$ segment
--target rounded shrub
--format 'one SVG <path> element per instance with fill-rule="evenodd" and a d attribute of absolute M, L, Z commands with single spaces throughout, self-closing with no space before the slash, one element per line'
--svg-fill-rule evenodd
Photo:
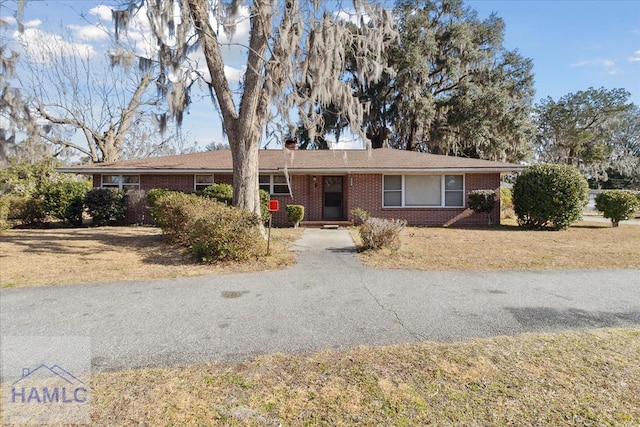
<path fill-rule="evenodd" d="M 577 169 L 568 165 L 546 164 L 538 164 L 524 170 L 518 177 L 514 185 L 512 194 L 515 212 L 520 226 L 535 228 L 550 227 L 554 229 L 564 229 L 582 217 L 583 210 L 588 201 L 588 182 Z"/>
<path fill-rule="evenodd" d="M 232 185 L 228 184 L 221 183 L 209 186 L 202 192 L 203 196 L 213 199 L 231 206 L 233 199 L 233 189 Z"/>
<path fill-rule="evenodd" d="M 473 190 L 469 192 L 469 208 L 478 213 L 486 213 L 487 215 L 488 224 L 491 224 L 491 214 L 495 206 L 495 200 L 496 194 L 494 190 L 487 189 L 489 190 Z"/>
<path fill-rule="evenodd" d="M 618 190 L 609 190 L 596 195 L 595 202 L 595 209 L 603 213 L 603 217 L 611 219 L 612 227 L 617 227 L 620 221 L 629 219 L 631 215 L 640 209 L 640 201 L 637 196 L 630 192 Z"/>
<path fill-rule="evenodd" d="M 87 193 L 85 199 L 85 204 L 90 215 L 92 216 L 94 225 L 106 225 L 115 224 L 123 220 L 125 216 L 126 205 L 125 198 L 125 194 L 122 190 L 110 188 L 94 188 Z"/>
<path fill-rule="evenodd" d="M 304 206 L 300 205 L 287 205 L 286 208 L 287 219 L 294 224 L 294 228 L 298 228 L 299 224 L 304 217 Z"/>

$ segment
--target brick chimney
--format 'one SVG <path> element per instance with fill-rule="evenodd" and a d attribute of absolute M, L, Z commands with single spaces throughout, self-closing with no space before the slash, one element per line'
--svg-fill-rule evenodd
<path fill-rule="evenodd" d="M 290 150 L 297 150 L 297 139 L 294 137 L 287 137 L 289 138 L 285 139 L 285 148 L 289 149 Z"/>

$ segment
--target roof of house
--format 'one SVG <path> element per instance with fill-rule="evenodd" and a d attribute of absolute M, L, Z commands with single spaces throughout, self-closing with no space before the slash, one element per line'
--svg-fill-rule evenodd
<path fill-rule="evenodd" d="M 350 173 L 439 172 L 509 172 L 522 170 L 524 166 L 517 164 L 423 153 L 384 148 L 372 150 L 259 150 L 259 172 L 277 173 L 286 171 L 290 173 Z M 57 169 L 62 172 L 91 174 L 96 173 L 150 173 L 154 174 L 197 173 L 232 173 L 232 159 L 230 149 L 205 152 L 163 157 L 128 160 L 110 163 L 101 163 L 68 167 Z"/>

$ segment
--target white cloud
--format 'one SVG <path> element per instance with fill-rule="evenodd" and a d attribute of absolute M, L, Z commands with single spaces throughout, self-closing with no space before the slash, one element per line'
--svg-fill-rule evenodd
<path fill-rule="evenodd" d="M 2 16 L 1 18 L 0 16 L 0 20 L 5 22 L 7 24 L 12 26 L 16 26 L 17 24 L 17 20 L 12 16 Z"/>
<path fill-rule="evenodd" d="M 65 40 L 60 35 L 48 33 L 33 28 L 27 29 L 21 34 L 15 33 L 14 37 L 22 42 L 26 53 L 33 60 L 42 63 L 48 63 L 51 59 L 49 53 L 53 50 L 64 56 L 74 56 L 84 59 L 88 59 L 94 57 L 96 53 L 92 45 L 81 43 L 72 43 Z"/>
<path fill-rule="evenodd" d="M 27 28 L 35 28 L 39 27 L 42 23 L 42 21 L 38 19 L 34 19 L 23 23 L 24 27 Z"/>
<path fill-rule="evenodd" d="M 603 68 L 606 73 L 613 75 L 617 74 L 619 71 L 614 60 L 610 59 L 599 59 L 582 60 L 568 65 L 573 68 L 588 67 L 599 67 Z"/>
<path fill-rule="evenodd" d="M 629 62 L 640 62 L 640 50 L 636 50 L 633 55 L 628 57 L 627 60 Z"/>
<path fill-rule="evenodd" d="M 107 30 L 103 27 L 99 25 L 98 26 L 90 25 L 83 26 L 75 25 L 68 25 L 68 28 L 75 32 L 78 37 L 82 40 L 90 41 L 94 41 L 103 40 L 109 37 Z"/>
<path fill-rule="evenodd" d="M 98 17 L 100 20 L 104 20 L 111 21 L 112 19 L 112 9 L 108 6 L 104 5 L 100 5 L 90 9 L 89 12 L 91 14 Z"/>

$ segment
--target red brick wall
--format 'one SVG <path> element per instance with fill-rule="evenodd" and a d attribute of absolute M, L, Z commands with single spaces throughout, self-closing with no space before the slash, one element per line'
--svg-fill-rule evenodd
<path fill-rule="evenodd" d="M 353 187 L 348 188 L 348 211 L 355 208 L 363 208 L 375 217 L 404 219 L 411 225 L 430 225 L 434 226 L 451 225 L 483 225 L 487 223 L 486 214 L 477 214 L 467 208 L 382 208 L 382 175 L 362 174 L 355 174 L 346 179 L 353 178 Z M 488 174 L 465 174 L 465 193 L 476 189 L 492 189 L 499 194 L 500 180 L 500 173 L 492 173 Z M 499 205 L 496 206 L 492 214 L 492 223 L 499 223 Z M 468 201 L 468 196 L 465 194 L 465 205 Z"/>
<path fill-rule="evenodd" d="M 366 209 L 371 215 L 379 217 L 405 219 L 411 225 L 429 225 L 433 226 L 452 225 L 483 225 L 487 223 L 486 214 L 477 214 L 467 208 L 382 208 L 382 174 L 352 174 L 345 175 L 343 180 L 344 200 L 344 219 L 354 220 L 350 212 L 354 208 Z M 286 215 L 286 205 L 292 204 L 303 205 L 305 209 L 304 221 L 321 221 L 323 214 L 323 202 L 322 175 L 316 175 L 315 182 L 312 175 L 290 175 L 292 195 L 272 195 L 272 199 L 280 200 L 280 210 L 273 215 L 274 226 L 286 226 L 290 225 Z M 194 189 L 194 175 L 177 175 L 141 175 L 141 189 L 147 191 L 153 188 L 165 188 L 184 191 Z M 500 183 L 500 173 L 489 173 L 485 174 L 465 174 L 465 192 L 478 189 L 493 189 L 499 195 Z M 215 174 L 214 179 L 216 183 L 232 183 L 232 176 Z M 499 199 L 492 215 L 492 223 L 499 224 Z M 100 175 L 94 175 L 94 186 L 99 187 L 101 180 Z M 465 193 L 465 204 L 469 198 Z M 139 211 L 135 216 L 139 218 Z"/>

